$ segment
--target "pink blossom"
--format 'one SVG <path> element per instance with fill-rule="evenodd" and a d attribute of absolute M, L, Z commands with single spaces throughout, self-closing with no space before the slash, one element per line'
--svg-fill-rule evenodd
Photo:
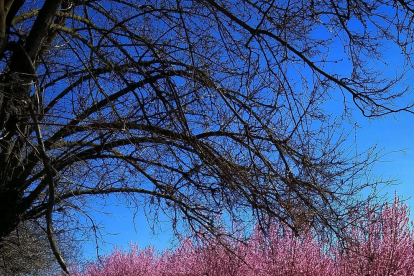
<path fill-rule="evenodd" d="M 392 205 L 383 205 L 382 212 L 374 212 L 370 205 L 366 209 L 365 216 L 355 221 L 347 230 L 351 238 L 344 247 L 336 246 L 318 240 L 316 235 L 311 231 L 305 233 L 298 237 L 283 225 L 275 223 L 265 237 L 261 231 L 255 228 L 247 242 L 234 241 L 229 243 L 230 251 L 212 238 L 209 242 L 195 243 L 190 239 L 184 239 L 175 250 L 168 250 L 159 254 L 152 248 L 141 249 L 133 245 L 128 253 L 117 249 L 111 254 L 102 258 L 100 262 L 88 264 L 85 268 L 72 272 L 76 276 L 137 276 L 141 275 L 164 276 L 287 276 L 343 276 L 353 276 L 414 275 L 414 240 L 412 224 L 409 220 L 407 207 L 396 199 Z"/>

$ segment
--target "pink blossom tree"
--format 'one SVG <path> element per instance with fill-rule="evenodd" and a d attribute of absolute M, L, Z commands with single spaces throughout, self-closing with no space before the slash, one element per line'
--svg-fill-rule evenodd
<path fill-rule="evenodd" d="M 366 213 L 366 217 L 359 219 L 357 224 L 350 228 L 353 239 L 346 250 L 341 253 L 337 250 L 336 255 L 336 262 L 339 275 L 414 275 L 414 242 L 412 224 L 409 220 L 407 206 L 400 203 L 397 197 L 392 205 L 384 204 L 382 212 L 378 213 L 373 212 L 368 206 Z"/>
<path fill-rule="evenodd" d="M 110 255 L 103 257 L 100 262 L 91 263 L 73 272 L 74 276 L 136 276 L 143 275 L 166 276 L 255 276 L 259 275 L 268 276 L 282 275 L 307 276 L 319 275 L 324 276 L 354 276 L 414 275 L 414 240 L 412 224 L 409 220 L 408 208 L 396 198 L 392 205 L 384 204 L 379 212 L 374 212 L 379 209 L 367 206 L 364 217 L 357 218 L 348 226 L 349 239 L 344 243 L 339 241 L 333 244 L 323 240 L 318 239 L 317 235 L 311 231 L 305 232 L 298 236 L 285 226 L 276 222 L 265 235 L 257 226 L 246 242 L 230 240 L 226 247 L 214 239 L 199 244 L 190 239 L 184 239 L 176 249 L 158 253 L 152 248 L 141 249 L 137 246 L 131 246 L 129 253 L 117 249 Z"/>

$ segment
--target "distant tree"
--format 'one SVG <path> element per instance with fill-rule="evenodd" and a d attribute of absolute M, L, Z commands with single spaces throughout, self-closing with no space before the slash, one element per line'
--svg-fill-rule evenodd
<path fill-rule="evenodd" d="M 55 218 L 80 221 L 79 216 L 90 218 L 89 207 L 98 203 L 93 199 L 115 194 L 121 200 L 154 213 L 167 213 L 175 229 L 181 223 L 193 231 L 207 231 L 218 235 L 217 219 L 221 216 L 237 221 L 249 218 L 259 220 L 265 230 L 267 220 L 277 219 L 298 233 L 310 225 L 322 233 L 326 230 L 340 236 L 349 216 L 357 211 L 364 202 L 355 197 L 361 190 L 377 185 L 363 177 L 376 157 L 373 153 L 355 154 L 338 126 L 341 122 L 324 110 L 328 100 L 335 98 L 344 102 L 344 112 L 356 105 L 365 116 L 378 116 L 403 110 L 412 112 L 412 103 L 398 107 L 398 98 L 411 90 L 400 85 L 405 71 L 390 80 L 381 75 L 381 53 L 385 44 L 401 49 L 409 62 L 412 39 L 412 3 L 404 1 L 237 1 L 215 0 L 193 1 L 176 0 L 142 1 L 106 0 L 0 0 L 0 248 L 5 246 L 5 240 L 22 222 L 38 220 L 47 231 L 48 241 L 60 265 L 66 268 L 54 238 Z M 339 45 L 334 56 L 329 54 L 329 48 Z"/>
<path fill-rule="evenodd" d="M 4 244 L 0 250 L 0 276 L 37 275 L 55 275 L 60 269 L 50 248 L 45 231 L 37 225 L 30 222 L 23 222 L 10 234 L 4 240 Z M 66 231 L 56 233 L 58 243 L 66 260 L 75 263 L 79 261 L 79 253 L 80 243 L 76 241 L 70 231 Z"/>
<path fill-rule="evenodd" d="M 50 264 L 49 256 L 45 252 L 49 251 L 47 240 L 42 239 L 42 236 L 38 236 L 30 227 L 26 227 L 19 225 L 18 229 L 14 231 L 5 239 L 5 243 L 0 252 L 0 275 L 22 275 L 32 273 L 47 268 L 48 264 Z M 47 237 L 44 234 L 43 237 Z"/>

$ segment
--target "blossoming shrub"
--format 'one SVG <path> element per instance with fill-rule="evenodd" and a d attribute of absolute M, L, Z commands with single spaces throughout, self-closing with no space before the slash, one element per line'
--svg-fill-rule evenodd
<path fill-rule="evenodd" d="M 397 198 L 392 206 L 384 205 L 382 212 L 378 213 L 371 212 L 368 208 L 366 217 L 359 220 L 359 225 L 352 227 L 350 231 L 355 240 L 351 243 L 348 250 L 340 254 L 338 251 L 335 252 L 337 265 L 336 271 L 337 275 L 396 275 L 414 275 L 414 245 L 413 228 L 412 224 L 409 220 L 407 206 L 399 203 Z"/>
<path fill-rule="evenodd" d="M 88 264 L 85 268 L 71 272 L 76 276 L 138 276 L 142 275 L 165 276 L 285 276 L 298 276 L 353 276 L 414 275 L 414 241 L 412 224 L 409 220 L 407 206 L 401 204 L 397 198 L 392 206 L 384 205 L 381 212 L 374 212 L 367 206 L 366 216 L 355 221 L 348 230 L 352 237 L 345 248 L 332 246 L 318 240 L 314 234 L 309 232 L 297 237 L 287 228 L 276 223 L 265 238 L 261 231 L 255 229 L 247 242 L 234 242 L 230 244 L 231 250 L 220 245 L 213 240 L 203 244 L 195 244 L 189 239 L 183 240 L 175 250 L 168 250 L 162 253 L 157 253 L 151 248 L 141 249 L 133 245 L 128 253 L 117 249 L 110 255 L 103 257 L 100 262 Z"/>

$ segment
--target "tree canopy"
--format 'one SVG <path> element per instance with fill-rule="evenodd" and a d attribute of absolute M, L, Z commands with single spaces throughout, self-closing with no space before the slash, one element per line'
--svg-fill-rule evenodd
<path fill-rule="evenodd" d="M 378 185 L 365 177 L 368 168 L 376 159 L 375 152 L 355 153 L 340 125 L 341 121 L 325 109 L 332 98 L 343 102 L 343 115 L 352 107 L 370 118 L 400 111 L 412 112 L 413 102 L 397 100 L 411 90 L 402 81 L 411 64 L 413 5 L 410 1 L 300 1 L 248 1 L 207 0 L 199 1 L 170 0 L 148 1 L 99 0 L 0 0 L 0 221 L 0 251 L 11 233 L 24 221 L 35 221 L 43 225 L 56 258 L 65 267 L 54 238 L 54 228 L 77 224 L 79 215 L 90 218 L 87 207 L 97 203 L 95 199 L 112 194 L 119 195 L 119 199 L 154 213 L 165 212 L 173 226 L 184 225 L 196 232 L 220 233 L 220 216 L 236 221 L 259 220 L 265 230 L 267 221 L 276 220 L 289 226 L 296 233 L 309 226 L 322 232 L 327 229 L 338 236 L 364 202 L 358 195 L 364 189 Z M 382 50 L 390 45 L 400 50 L 406 66 L 391 76 L 381 74 Z"/>

